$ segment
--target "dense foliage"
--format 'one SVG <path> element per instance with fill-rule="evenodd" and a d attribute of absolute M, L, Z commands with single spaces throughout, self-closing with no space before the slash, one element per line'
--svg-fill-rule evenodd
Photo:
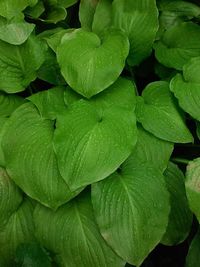
<path fill-rule="evenodd" d="M 160 267 L 171 266 L 200 267 L 200 233 L 197 228 L 200 221 L 200 39 L 200 5 L 198 1 L 161 0 L 0 0 L 0 267 L 18 266 L 29 267 L 121 267 L 125 266 Z M 174 262 L 171 252 L 164 256 L 161 251 L 171 248 L 175 251 L 182 246 L 180 261 Z"/>

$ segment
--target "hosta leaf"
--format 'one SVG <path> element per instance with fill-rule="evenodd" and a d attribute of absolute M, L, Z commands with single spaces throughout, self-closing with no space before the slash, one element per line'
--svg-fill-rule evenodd
<path fill-rule="evenodd" d="M 48 254 L 45 250 L 45 249 L 40 246 L 36 243 L 24 243 L 19 246 L 16 251 L 15 263 L 17 264 L 16 267 L 22 267 L 20 266 L 27 267 L 40 267 L 38 266 L 47 267 L 52 267 L 51 260 Z"/>
<path fill-rule="evenodd" d="M 22 193 L 19 189 L 10 178 L 4 168 L 0 167 L 0 214 L 1 214 L 0 221 L 0 232 L 2 231 L 2 227 L 4 227 L 8 221 L 11 215 L 16 211 L 23 199 Z"/>
<path fill-rule="evenodd" d="M 2 143 L 1 145 L 2 141 L 3 133 L 5 122 L 6 124 L 7 118 L 5 117 L 0 117 L 0 166 L 5 167 L 5 161 L 4 154 L 2 148 Z"/>
<path fill-rule="evenodd" d="M 159 19 L 160 21 L 160 30 L 159 28 L 160 35 L 164 33 L 165 30 L 177 24 L 179 24 L 183 22 L 184 21 L 188 21 L 195 17 L 198 17 L 200 14 L 200 7 L 192 3 L 184 1 L 176 0 L 173 1 L 169 0 L 168 1 L 164 0 L 165 1 L 160 1 L 159 5 L 160 15 Z"/>
<path fill-rule="evenodd" d="M 0 244 L 1 248 L 0 253 L 0 258 L 1 258 L 5 259 L 8 265 L 5 266 L 12 266 L 11 263 L 13 262 L 16 249 L 19 245 L 25 242 L 33 242 L 35 239 L 34 234 L 35 228 L 34 230 L 33 216 L 32 218 L 33 211 L 33 207 L 30 201 L 26 199 L 25 199 L 21 205 L 19 207 L 11 216 L 6 225 L 2 231 L 0 231 Z"/>
<path fill-rule="evenodd" d="M 35 26 L 34 24 L 27 23 L 24 21 L 23 20 L 23 14 L 21 17 L 21 15 L 16 18 L 14 18 L 10 20 L 8 20 L 2 17 L 0 17 L 0 40 L 7 42 L 14 45 L 19 45 L 25 42 L 28 38 L 33 30 L 34 30 Z"/>
<path fill-rule="evenodd" d="M 102 110 L 97 110 L 94 105 L 82 100 L 71 106 L 68 111 L 59 116 L 57 122 L 54 141 L 55 150 L 57 155 L 59 169 L 64 179 L 72 190 L 75 190 L 83 186 L 87 185 L 105 178 L 115 170 L 130 154 L 136 142 L 136 126 L 135 117 L 133 111 L 125 110 L 118 107 L 113 107 Z"/>
<path fill-rule="evenodd" d="M 98 4 L 99 0 L 82 0 L 80 1 L 79 12 L 79 19 L 81 23 L 81 27 L 84 29 L 88 30 L 92 30 L 92 27 L 93 19 L 97 4 Z"/>
<path fill-rule="evenodd" d="M 73 5 L 79 1 L 77 0 L 58 0 L 57 3 L 58 1 L 58 5 L 63 6 L 61 7 L 67 8 Z"/>
<path fill-rule="evenodd" d="M 185 267 L 199 267 L 200 259 L 200 231 L 198 231 L 196 235 L 192 241 L 190 245 L 190 246 L 187 257 L 186 258 L 186 263 Z"/>
<path fill-rule="evenodd" d="M 137 165 L 142 164 L 146 162 L 150 163 L 159 169 L 163 172 L 166 168 L 168 164 L 168 162 L 173 150 L 173 143 L 168 142 L 160 139 L 145 130 L 144 130 L 142 126 L 138 125 L 138 138 L 137 143 L 129 159 Z"/>
<path fill-rule="evenodd" d="M 98 4 L 97 4 L 93 19 L 92 27 L 92 31 L 98 34 L 99 35 L 103 34 L 103 33 L 107 27 L 108 28 L 112 23 L 111 18 L 112 20 L 112 1 L 108 0 L 99 0 Z"/>
<path fill-rule="evenodd" d="M 178 70 L 182 70 L 183 66 L 190 58 L 200 56 L 200 41 L 199 43 L 200 35 L 200 26 L 191 22 L 184 22 L 168 29 L 163 36 L 160 41 L 156 42 L 154 46 L 155 50 L 155 54 L 158 61 L 167 67 L 174 68 Z"/>
<path fill-rule="evenodd" d="M 157 169 L 149 164 L 144 164 L 136 165 L 134 161 L 128 160 L 121 167 L 118 172 L 114 173 L 108 178 L 102 181 L 92 185 L 92 200 L 95 216 L 102 235 L 110 246 L 114 249 L 114 251 L 126 261 L 131 264 L 138 266 L 140 265 L 150 252 L 160 241 L 165 231 L 168 222 L 169 206 L 169 196 L 165 184 L 164 178 L 161 172 Z"/>
<path fill-rule="evenodd" d="M 199 75 L 200 67 L 200 57 L 196 57 L 196 58 L 191 59 L 188 63 L 184 65 L 183 70 L 183 75 L 179 74 L 176 75 L 172 80 L 170 84 L 170 88 L 179 102 L 179 104 L 182 108 L 183 109 L 193 117 L 198 120 L 200 120 L 200 79 Z"/>
<path fill-rule="evenodd" d="M 40 113 L 41 117 L 48 119 L 52 119 L 52 120 L 56 119 L 57 115 L 67 108 L 64 102 L 64 95 L 65 87 L 58 86 L 45 91 L 40 92 L 36 94 L 34 94 L 27 98 L 38 108 L 38 109 Z"/>
<path fill-rule="evenodd" d="M 14 110 L 22 104 L 24 103 L 24 99 L 16 95 L 9 95 L 2 92 L 0 92 L 0 117 L 7 117 L 11 115 Z"/>
<path fill-rule="evenodd" d="M 12 45 L 4 42 L 0 41 L 0 90 L 2 90 L 9 93 L 13 93 L 23 91 L 29 85 L 31 81 L 35 80 L 37 76 L 36 72 L 42 64 L 44 60 L 44 48 L 41 43 L 36 37 L 32 36 L 23 44 L 19 46 Z"/>
<path fill-rule="evenodd" d="M 60 68 L 57 62 L 55 53 L 54 53 L 50 48 L 46 51 L 45 60 L 41 67 L 40 68 L 37 73 L 38 78 L 47 82 L 54 85 L 61 85 L 66 84 L 66 83 L 60 72 Z"/>
<path fill-rule="evenodd" d="M 186 178 L 186 191 L 190 207 L 192 211 L 196 216 L 200 223 L 200 174 L 200 158 L 197 158 L 192 161 L 190 161 L 187 167 Z"/>
<path fill-rule="evenodd" d="M 58 62 L 61 68 L 61 72 L 67 82 L 75 91 L 88 98 L 102 91 L 115 82 L 122 71 L 124 67 L 126 58 L 128 54 L 129 46 L 128 40 L 125 34 L 119 30 L 111 30 L 105 34 L 102 40 L 94 33 L 85 31 L 82 29 L 77 29 L 70 33 L 65 34 L 62 39 L 60 45 L 57 50 L 57 56 Z"/>
<path fill-rule="evenodd" d="M 125 266 L 123 262 L 106 244 L 100 234 L 94 218 L 91 204 L 90 195 L 86 193 L 59 208 L 56 212 L 55 212 L 38 204 L 34 213 L 34 219 L 36 227 L 36 235 L 41 244 L 42 244 L 48 249 L 60 255 L 60 257 L 63 262 L 61 266 L 72 267 L 95 267 L 93 266 L 102 267 L 102 266 L 109 267 Z"/>
<path fill-rule="evenodd" d="M 32 7 L 27 7 L 25 11 L 25 14 L 32 18 L 39 18 L 45 10 L 44 4 L 42 0 L 38 0 L 38 3 Z"/>
<path fill-rule="evenodd" d="M 17 109 L 12 115 L 6 125 L 5 133 L 3 137 L 2 145 L 5 157 L 7 171 L 10 176 L 25 193 L 43 204 L 52 208 L 56 208 L 66 202 L 76 194 L 71 192 L 58 171 L 56 158 L 53 149 L 52 143 L 54 128 L 53 121 L 47 120 L 42 118 L 32 103 L 26 103 Z"/>
<path fill-rule="evenodd" d="M 18 1 L 14 0 L 1 0 L 0 3 L 0 16 L 2 16 L 8 18 L 8 19 L 13 17 L 17 15 L 27 7 L 30 6 L 35 6 L 33 5 L 37 4 L 38 0 L 22 0 Z"/>
<path fill-rule="evenodd" d="M 170 162 L 164 174 L 165 179 L 168 190 L 170 194 L 170 200 L 171 208 L 168 225 L 166 232 L 162 239 L 161 243 L 168 245 L 176 245 L 184 241 L 187 237 L 190 231 L 191 226 L 193 217 L 191 212 L 189 208 L 188 201 L 186 196 L 185 187 L 185 178 L 178 166 Z"/>
<path fill-rule="evenodd" d="M 50 6 L 47 10 L 47 15 L 43 18 L 45 19 L 41 19 L 48 23 L 58 23 L 60 21 L 65 20 L 67 16 L 67 12 L 66 9 L 60 6 L 54 5 L 56 6 Z"/>
<path fill-rule="evenodd" d="M 128 36 L 130 43 L 130 51 L 129 55 L 128 60 L 129 65 L 137 65 L 148 56 L 150 55 L 152 47 L 158 28 L 158 11 L 156 5 L 156 0 L 113 0 L 113 25 L 124 30 Z"/>
<path fill-rule="evenodd" d="M 73 31 L 75 29 L 60 29 L 59 31 L 45 38 L 50 48 L 56 53 L 57 51 L 57 49 L 61 42 L 62 37 L 67 33 L 69 33 Z"/>
<path fill-rule="evenodd" d="M 169 83 L 162 81 L 154 82 L 149 84 L 142 93 L 142 97 L 138 97 L 136 112 L 138 120 L 146 130 L 152 133 L 156 136 L 162 139 L 173 142 L 178 143 L 185 143 L 192 142 L 193 138 L 186 125 L 183 118 L 181 113 L 172 94 L 169 89 Z"/>

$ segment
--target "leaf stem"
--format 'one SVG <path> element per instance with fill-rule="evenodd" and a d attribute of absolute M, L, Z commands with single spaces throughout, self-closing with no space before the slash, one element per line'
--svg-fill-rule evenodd
<path fill-rule="evenodd" d="M 187 165 L 188 164 L 190 160 L 182 158 L 172 158 L 171 161 L 175 163 L 179 163 Z"/>

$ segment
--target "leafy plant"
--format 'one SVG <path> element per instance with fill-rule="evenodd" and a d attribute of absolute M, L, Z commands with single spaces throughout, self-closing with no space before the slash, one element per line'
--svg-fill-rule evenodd
<path fill-rule="evenodd" d="M 200 267 L 200 240 L 199 226 L 200 218 L 200 77 L 200 6 L 198 1 L 166 0 L 27 0 L 20 1 L 1 0 L 0 7 L 0 266 L 5 267 L 15 266 L 20 267 L 89 267 L 156 266 Z M 177 262 L 171 251 L 179 249 L 184 251 Z"/>

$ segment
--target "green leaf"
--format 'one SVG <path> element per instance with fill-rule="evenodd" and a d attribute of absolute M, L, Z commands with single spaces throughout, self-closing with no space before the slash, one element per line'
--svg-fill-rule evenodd
<path fill-rule="evenodd" d="M 54 138 L 54 145 L 58 161 L 58 165 L 62 176 L 72 190 L 75 190 L 81 187 L 103 179 L 105 178 L 118 168 L 121 163 L 130 155 L 136 143 L 137 137 L 136 124 L 134 112 L 134 102 L 132 109 L 121 104 L 121 106 L 113 103 L 115 95 L 115 90 L 113 90 L 113 94 L 107 95 L 107 100 L 102 96 L 100 96 L 99 102 L 95 100 L 88 101 L 82 100 L 76 102 L 58 117 L 56 127 Z M 116 90 L 118 91 L 118 87 L 116 86 Z"/>
<path fill-rule="evenodd" d="M 99 0 L 98 4 L 97 4 L 93 19 L 92 26 L 92 31 L 99 35 L 102 35 L 106 28 L 108 28 L 112 23 L 112 2 L 109 0 Z"/>
<path fill-rule="evenodd" d="M 60 72 L 60 68 L 57 62 L 56 56 L 54 52 L 49 48 L 50 49 L 47 49 L 44 63 L 41 66 L 37 73 L 38 78 L 51 84 L 56 85 L 62 85 L 66 84 L 66 83 Z"/>
<path fill-rule="evenodd" d="M 30 6 L 35 6 L 33 5 L 37 4 L 38 0 L 22 0 L 18 1 L 14 0 L 1 0 L 0 3 L 0 16 L 1 16 L 5 17 L 9 19 L 17 15 L 27 7 Z"/>
<path fill-rule="evenodd" d="M 187 237 L 190 231 L 192 223 L 193 217 L 189 207 L 185 189 L 185 178 L 178 166 L 170 162 L 169 163 L 168 167 L 164 173 L 164 175 L 167 187 L 170 194 L 170 203 L 171 208 L 168 225 L 166 232 L 162 239 L 161 243 L 169 246 L 176 245 L 184 241 Z"/>
<path fill-rule="evenodd" d="M 200 41 L 199 43 L 200 35 L 200 26 L 191 22 L 184 22 L 168 29 L 164 34 L 160 40 L 154 44 L 155 54 L 156 57 L 159 62 L 169 68 L 174 68 L 178 70 L 182 70 L 183 66 L 190 58 L 200 56 Z"/>
<path fill-rule="evenodd" d="M 81 25 L 82 28 L 86 30 L 90 31 L 92 30 L 92 26 L 94 15 L 96 9 L 97 3 L 98 5 L 99 0 L 82 0 L 80 1 L 79 12 L 79 18 Z"/>
<path fill-rule="evenodd" d="M 48 90 L 44 91 L 34 94 L 27 98 L 29 100 L 36 106 L 39 111 L 40 115 L 44 118 L 53 120 L 56 119 L 57 115 L 61 113 L 67 108 L 64 102 L 64 97 L 65 87 L 64 87 L 58 86 L 60 87 L 55 87 Z"/>
<path fill-rule="evenodd" d="M 200 158 L 197 158 L 192 161 L 190 161 L 187 167 L 186 178 L 185 187 L 186 185 L 186 191 L 190 207 L 193 213 L 194 213 L 200 223 L 200 174 Z"/>
<path fill-rule="evenodd" d="M 70 33 L 65 34 L 62 39 L 60 45 L 57 50 L 57 56 L 58 62 L 61 68 L 61 72 L 67 82 L 75 91 L 88 98 L 102 91 L 115 82 L 122 71 L 124 67 L 126 58 L 128 54 L 129 45 L 128 40 L 124 33 L 119 30 L 111 30 L 105 34 L 102 40 L 94 33 L 85 31 L 81 29 L 77 29 Z"/>
<path fill-rule="evenodd" d="M 166 30 L 173 26 L 181 23 L 185 21 L 188 21 L 200 15 L 200 7 L 192 3 L 184 1 L 176 0 L 173 1 L 169 0 L 160 1 L 159 6 L 158 5 L 160 13 L 159 19 L 160 23 L 159 34 L 157 34 L 158 37 L 162 35 L 165 31 Z"/>
<path fill-rule="evenodd" d="M 11 216 L 6 225 L 2 231 L 0 231 L 0 244 L 1 248 L 0 253 L 0 258 L 1 258 L 5 259 L 8 265 L 5 266 L 13 266 L 12 264 L 13 262 L 16 249 L 20 244 L 27 242 L 31 242 L 35 240 L 34 233 L 35 232 L 33 220 L 33 209 L 34 209 L 31 203 L 28 199 L 25 199 L 21 205 L 18 208 Z"/>
<path fill-rule="evenodd" d="M 54 122 L 41 117 L 39 113 L 32 103 L 26 103 L 17 109 L 12 115 L 6 125 L 2 142 L 2 146 L 4 153 L 7 170 L 9 175 L 26 194 L 47 206 L 55 209 L 59 206 L 66 202 L 80 192 L 71 192 L 67 184 L 65 183 L 60 174 L 57 167 L 57 162 L 53 148 L 52 142 L 54 131 Z"/>
<path fill-rule="evenodd" d="M 50 48 L 56 53 L 57 51 L 57 49 L 61 42 L 62 37 L 67 33 L 69 33 L 73 31 L 75 29 L 60 29 L 60 30 L 56 32 L 45 38 Z"/>
<path fill-rule="evenodd" d="M 0 165 L 1 167 L 5 167 L 5 161 L 4 154 L 2 148 L 2 143 L 1 145 L 2 141 L 3 133 L 5 122 L 6 124 L 7 118 L 5 117 L 0 117 Z"/>
<path fill-rule="evenodd" d="M 150 55 L 152 49 L 152 45 L 154 41 L 158 27 L 158 11 L 156 5 L 156 0 L 113 0 L 113 24 L 114 26 L 124 30 L 128 36 L 130 43 L 130 51 L 128 59 L 128 64 L 132 66 L 135 65 L 139 65 L 144 59 Z"/>
<path fill-rule="evenodd" d="M 45 249 L 40 246 L 36 243 L 23 243 L 25 244 L 21 244 L 17 249 L 15 259 L 16 267 L 40 267 L 38 266 L 47 267 L 52 267 L 51 260 L 48 254 L 45 250 Z"/>
<path fill-rule="evenodd" d="M 176 143 L 188 143 L 193 141 L 193 138 L 186 125 L 183 118 L 180 110 L 172 94 L 169 89 L 169 83 L 162 81 L 151 83 L 146 87 L 142 93 L 142 97 L 138 97 L 136 112 L 137 118 L 144 128 L 156 136 L 164 140 Z"/>
<path fill-rule="evenodd" d="M 82 195 L 61 207 L 55 212 L 40 205 L 37 206 L 34 213 L 34 219 L 36 227 L 36 235 L 40 243 L 44 245 L 48 249 L 58 254 L 63 262 L 61 266 L 74 267 L 91 267 L 98 266 L 113 267 L 124 266 L 124 262 L 107 246 L 100 234 L 94 218 L 89 192 Z"/>
<path fill-rule="evenodd" d="M 147 256 L 160 241 L 167 227 L 169 210 L 169 196 L 165 184 L 164 178 L 161 172 L 150 164 L 146 163 L 137 165 L 133 161 L 129 160 L 123 164 L 119 170 L 108 178 L 102 181 L 92 185 L 92 200 L 95 216 L 102 235 L 107 242 L 117 254 L 129 263 L 138 266 L 140 266 L 143 261 Z"/>
<path fill-rule="evenodd" d="M 17 209 L 21 203 L 23 199 L 21 191 L 19 189 L 10 178 L 4 168 L 0 167 L 0 197 L 1 195 L 0 202 L 0 215 L 1 213 L 0 222 L 0 232 L 2 231 L 2 227 L 5 227 L 10 217 Z"/>
<path fill-rule="evenodd" d="M 190 245 L 190 246 L 187 257 L 186 258 L 186 263 L 185 267 L 199 267 L 200 259 L 200 231 L 198 231 L 196 235 L 192 241 Z"/>
<path fill-rule="evenodd" d="M 25 14 L 32 18 L 38 18 L 42 15 L 45 10 L 44 3 L 43 4 L 42 0 L 38 0 L 38 3 L 32 7 L 27 7 L 25 11 Z"/>
<path fill-rule="evenodd" d="M 31 35 L 25 43 L 19 46 L 12 45 L 4 42 L 0 41 L 0 90 L 10 93 L 14 93 L 22 91 L 34 80 L 36 79 L 37 75 L 36 73 L 42 64 L 44 60 L 44 48 L 40 40 Z"/>
<path fill-rule="evenodd" d="M 28 38 L 32 32 L 34 30 L 35 26 L 34 24 L 26 23 L 23 19 L 23 15 L 21 16 L 22 15 L 19 16 L 14 18 L 10 20 L 8 20 L 2 17 L 0 17 L 0 40 L 7 42 L 14 45 L 19 45 L 25 42 Z"/>
<path fill-rule="evenodd" d="M 58 5 L 59 5 L 65 8 L 69 8 L 70 7 L 78 2 L 78 0 L 58 0 Z"/>
<path fill-rule="evenodd" d="M 142 164 L 147 162 L 150 163 L 163 172 L 166 168 L 168 164 L 168 162 L 173 150 L 173 143 L 168 142 L 160 139 L 148 132 L 144 130 L 142 126 L 138 125 L 138 139 L 135 147 L 134 150 L 129 158 L 129 159 L 137 165 Z"/>
<path fill-rule="evenodd" d="M 0 92 L 0 117 L 7 117 L 11 115 L 14 110 L 22 104 L 24 103 L 24 99 L 16 95 L 9 95 L 2 92 Z"/>
<path fill-rule="evenodd" d="M 60 6 L 50 6 L 47 10 L 47 15 L 42 20 L 46 22 L 47 23 L 55 23 L 55 24 L 66 19 L 67 15 L 67 13 L 66 9 Z"/>
<path fill-rule="evenodd" d="M 194 118 L 198 120 L 200 120 L 200 102 L 199 104 L 200 98 L 200 79 L 199 75 L 200 67 L 200 57 L 195 57 L 197 58 L 192 58 L 188 63 L 184 65 L 183 70 L 183 75 L 179 74 L 178 74 L 171 80 L 170 87 L 171 91 L 173 92 L 175 96 L 178 100 L 180 107 L 188 113 Z"/>

